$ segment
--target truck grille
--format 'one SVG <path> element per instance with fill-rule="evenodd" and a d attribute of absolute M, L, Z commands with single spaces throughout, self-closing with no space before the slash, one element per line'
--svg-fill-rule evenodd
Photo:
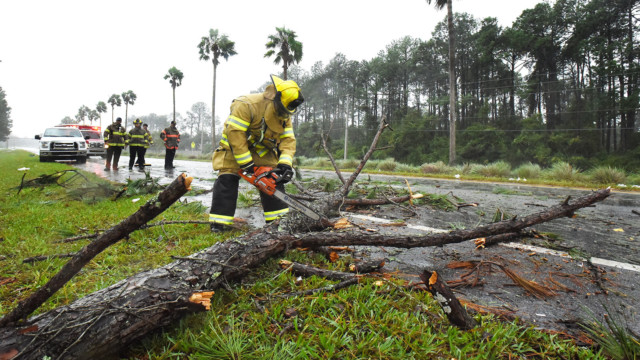
<path fill-rule="evenodd" d="M 52 150 L 66 150 L 77 149 L 78 147 L 77 143 L 73 142 L 74 143 L 62 142 L 53 142 L 52 145 Z"/>
<path fill-rule="evenodd" d="M 90 142 L 89 147 L 92 148 L 103 148 L 104 146 L 104 144 L 102 143 L 94 142 Z"/>

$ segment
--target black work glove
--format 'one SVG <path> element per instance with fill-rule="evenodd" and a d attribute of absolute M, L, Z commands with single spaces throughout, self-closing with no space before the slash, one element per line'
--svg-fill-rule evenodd
<path fill-rule="evenodd" d="M 277 184 L 281 183 L 285 184 L 291 181 L 294 173 L 292 167 L 286 164 L 279 164 L 278 163 L 276 172 L 280 175 L 278 179 L 276 181 Z"/>
<path fill-rule="evenodd" d="M 253 161 L 250 161 L 250 162 L 244 165 L 240 166 L 240 167 L 244 173 L 249 174 L 253 174 L 255 165 Z"/>

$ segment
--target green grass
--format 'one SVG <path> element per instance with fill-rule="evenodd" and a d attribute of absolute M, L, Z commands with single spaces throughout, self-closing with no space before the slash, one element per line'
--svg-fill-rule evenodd
<path fill-rule="evenodd" d="M 341 359 L 489 359 L 530 358 L 538 359 L 559 358 L 604 359 L 601 355 L 577 346 L 570 341 L 520 325 L 516 322 L 503 322 L 491 315 L 474 315 L 481 325 L 472 331 L 462 331 L 449 325 L 444 314 L 428 292 L 402 288 L 403 282 L 397 280 L 377 282 L 376 278 L 363 278 L 360 284 L 337 292 L 319 293 L 308 296 L 281 297 L 290 292 L 325 286 L 334 282 L 314 277 L 296 281 L 296 276 L 279 270 L 275 260 L 271 260 L 258 269 L 243 286 L 235 286 L 232 291 L 218 291 L 212 299 L 212 311 L 187 317 L 169 331 L 149 337 L 135 347 L 129 355 L 131 359 L 145 356 L 149 359 Z M 285 258 L 341 271 L 348 263 L 348 258 L 333 264 L 298 251 L 292 251 Z"/>
<path fill-rule="evenodd" d="M 74 200 L 68 190 L 88 185 L 79 177 L 68 183 L 69 189 L 54 185 L 38 188 L 26 188 L 17 194 L 23 172 L 16 169 L 24 167 L 29 168 L 24 181 L 43 175 L 71 168 L 67 165 L 54 163 L 39 163 L 37 157 L 22 151 L 7 152 L 3 150 L 0 154 L 0 173 L 4 174 L 0 189 L 3 198 L 0 207 L 0 252 L 5 258 L 0 261 L 0 279 L 9 282 L 0 287 L 0 315 L 5 314 L 32 291 L 42 285 L 66 263 L 67 259 L 54 259 L 23 265 L 22 259 L 39 255 L 49 255 L 75 252 L 87 244 L 88 239 L 69 243 L 58 243 L 62 239 L 111 227 L 133 213 L 155 194 L 125 196 L 113 201 L 108 199 L 92 202 Z M 134 232 L 129 239 L 122 240 L 98 256 L 79 274 L 50 299 L 38 312 L 47 310 L 65 304 L 141 271 L 155 268 L 171 262 L 170 255 L 185 256 L 204 248 L 219 240 L 211 235 L 206 225 L 166 225 L 163 230 L 159 227 Z M 177 203 L 154 220 L 207 220 L 201 203 Z M 93 174 L 85 174 L 91 183 L 118 189 L 123 185 L 111 184 Z M 133 202 L 133 198 L 140 198 L 139 202 Z"/>
<path fill-rule="evenodd" d="M 537 179 L 541 177 L 542 168 L 538 164 L 534 164 L 530 162 L 529 163 L 521 165 L 512 172 L 518 177 L 525 179 Z"/>
<path fill-rule="evenodd" d="M 627 179 L 625 172 L 623 170 L 606 166 L 601 166 L 593 169 L 589 172 L 590 177 L 593 182 L 604 185 L 611 185 L 624 184 Z"/>
<path fill-rule="evenodd" d="M 286 293 L 326 286 L 335 282 L 316 277 L 300 279 L 278 268 L 277 259 L 271 259 L 247 276 L 242 284 L 233 284 L 227 290 L 218 289 L 212 300 L 212 311 L 190 315 L 164 331 L 152 334 L 132 347 L 126 357 L 133 359 L 349 359 L 375 358 L 396 359 L 467 359 L 550 358 L 603 359 L 603 355 L 590 349 L 577 346 L 571 341 L 523 326 L 516 321 L 502 321 L 490 315 L 474 315 L 481 325 L 472 331 L 461 331 L 450 325 L 441 309 L 426 291 L 404 288 L 404 281 L 391 279 L 380 282 L 375 278 L 363 278 L 360 284 L 335 292 L 301 296 L 285 297 Z M 110 227 L 134 212 L 153 195 L 135 195 L 141 199 L 135 203 L 127 195 L 115 201 L 106 199 L 91 203 L 70 199 L 67 190 L 55 185 L 23 189 L 18 196 L 16 188 L 23 174 L 18 168 L 29 167 L 25 180 L 69 168 L 63 164 L 39 163 L 36 157 L 22 151 L 0 153 L 0 171 L 5 175 L 0 187 L 3 200 L 0 204 L 0 266 L 0 316 L 6 313 L 59 270 L 67 259 L 53 259 L 32 264 L 22 264 L 24 257 L 74 252 L 88 242 L 58 243 L 63 238 Z M 135 232 L 130 237 L 109 248 L 95 259 L 37 311 L 42 312 L 72 301 L 141 271 L 156 268 L 172 261 L 170 255 L 186 256 L 225 239 L 210 234 L 207 225 L 168 225 Z M 206 220 L 205 209 L 197 203 L 180 204 L 176 203 L 155 220 Z M 293 250 L 284 255 L 286 259 L 335 270 L 344 270 L 352 259 L 344 257 L 331 264 L 320 256 Z M 121 187 L 89 174 L 90 181 L 117 188 Z M 333 181 L 325 181 L 320 187 L 334 187 Z M 80 179 L 74 186 L 83 186 Z M 227 238 L 238 233 L 227 233 Z"/>
<path fill-rule="evenodd" d="M 385 160 L 369 160 L 362 173 L 372 173 L 447 179 L 456 179 L 469 181 L 518 182 L 534 185 L 543 185 L 585 188 L 590 189 L 607 186 L 627 191 L 640 191 L 640 173 L 625 174 L 624 170 L 606 167 L 599 167 L 584 173 L 579 169 L 567 162 L 557 162 L 548 168 L 541 168 L 538 164 L 529 163 L 523 164 L 512 170 L 510 163 L 502 161 L 489 164 L 475 164 L 467 163 L 451 167 L 440 161 L 432 163 L 425 163 L 418 167 L 399 163 L 390 158 Z M 303 168 L 323 170 L 334 170 L 328 159 L 323 158 L 296 158 L 298 164 Z M 342 169 L 343 160 L 337 162 Z"/>

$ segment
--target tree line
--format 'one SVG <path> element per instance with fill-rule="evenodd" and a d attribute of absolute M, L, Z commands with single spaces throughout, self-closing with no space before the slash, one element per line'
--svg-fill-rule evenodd
<path fill-rule="evenodd" d="M 597 158 L 625 157 L 619 164 L 629 168 L 628 159 L 639 168 L 640 140 L 636 123 L 638 100 L 638 0 L 558 0 L 554 4 L 542 3 L 524 11 L 510 27 L 501 27 L 495 18 L 476 19 L 467 13 L 453 13 L 454 50 L 456 126 L 458 162 L 488 162 L 506 160 L 515 163 L 534 161 L 544 166 L 561 159 L 587 168 Z M 354 61 L 339 53 L 326 64 L 318 62 L 308 71 L 295 67 L 289 74 L 302 86 L 306 101 L 295 122 L 299 146 L 298 154 L 312 157 L 323 154 L 319 134 L 328 134 L 333 155 L 359 157 L 375 132 L 376 119 L 384 115 L 394 131 L 385 135 L 390 147 L 378 155 L 413 164 L 448 160 L 450 98 L 447 22 L 437 24 L 430 40 L 407 37 L 394 41 L 369 61 Z"/>
<path fill-rule="evenodd" d="M 384 134 L 389 147 L 375 154 L 411 164 L 440 161 L 471 162 L 484 163 L 503 160 L 516 164 L 532 161 L 544 166 L 563 160 L 585 169 L 604 161 L 633 171 L 640 167 L 640 137 L 636 120 L 639 102 L 638 29 L 638 0 L 558 0 L 552 4 L 544 2 L 523 11 L 510 27 L 501 27 L 495 18 L 476 19 L 470 14 L 452 12 L 451 0 L 436 0 L 436 7 L 448 7 L 447 19 L 437 24 L 429 40 L 405 37 L 392 42 L 370 60 L 354 61 L 339 53 L 326 64 L 317 61 L 308 71 L 297 66 L 302 57 L 302 43 L 297 40 L 295 32 L 283 27 L 268 37 L 266 57 L 274 57 L 274 63 L 282 66 L 284 78 L 291 78 L 301 85 L 306 101 L 294 119 L 299 155 L 311 157 L 324 155 L 319 134 L 327 134 L 331 151 L 338 157 L 361 157 L 375 130 L 377 119 L 384 115 L 394 131 Z M 213 63 L 213 92 L 209 127 L 197 126 L 201 146 L 207 143 L 213 148 L 219 138 L 215 132 L 215 99 L 216 73 L 220 60 L 236 55 L 235 43 L 215 28 L 197 44 L 199 58 Z M 165 76 L 175 93 L 185 74 L 173 66 Z M 116 94 L 109 101 L 112 107 L 121 105 Z M 199 122 L 207 115 L 198 110 Z"/>

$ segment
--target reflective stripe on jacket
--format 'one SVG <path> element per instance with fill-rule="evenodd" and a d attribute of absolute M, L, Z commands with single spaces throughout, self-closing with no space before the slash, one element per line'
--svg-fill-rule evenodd
<path fill-rule="evenodd" d="M 153 145 L 153 140 L 151 134 L 149 130 L 145 130 L 148 136 L 145 143 L 144 148 L 146 149 L 150 147 L 150 145 Z"/>
<path fill-rule="evenodd" d="M 105 143 L 111 146 L 118 146 L 125 147 L 125 140 L 126 130 L 120 125 L 119 127 L 117 124 L 113 123 L 106 128 L 103 135 Z"/>
<path fill-rule="evenodd" d="M 141 147 L 145 146 L 148 140 L 148 135 L 146 131 L 141 128 L 135 127 L 130 130 L 126 137 L 126 144 L 132 147 Z"/>
<path fill-rule="evenodd" d="M 277 163 L 291 165 L 296 149 L 296 142 L 290 116 L 284 117 L 279 117 L 274 106 L 275 90 L 273 85 L 269 85 L 263 93 L 246 95 L 235 99 L 231 106 L 231 112 L 225 123 L 220 146 L 226 150 L 231 150 L 237 163 L 241 166 L 250 162 L 254 154 L 261 158 L 270 152 L 280 153 Z"/>
<path fill-rule="evenodd" d="M 176 127 L 168 127 L 162 131 L 160 135 L 161 139 L 165 142 L 165 147 L 168 149 L 177 149 L 180 141 L 180 134 Z"/>

